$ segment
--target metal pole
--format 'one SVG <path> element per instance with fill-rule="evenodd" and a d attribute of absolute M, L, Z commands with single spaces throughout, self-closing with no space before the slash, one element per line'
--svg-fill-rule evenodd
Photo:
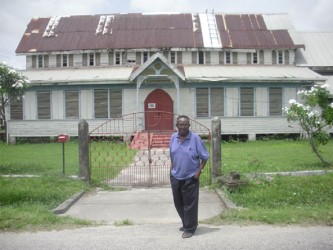
<path fill-rule="evenodd" d="M 63 155 L 63 173 L 65 176 L 65 144 L 63 141 L 62 145 Z"/>

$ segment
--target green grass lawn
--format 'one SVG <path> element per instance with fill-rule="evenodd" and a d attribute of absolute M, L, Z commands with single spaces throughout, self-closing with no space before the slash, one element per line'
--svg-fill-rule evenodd
<path fill-rule="evenodd" d="M 91 222 L 79 219 L 75 219 L 67 216 L 57 216 L 52 213 L 52 209 L 56 208 L 60 204 L 75 193 L 90 189 L 90 187 L 87 183 L 77 180 L 70 179 L 65 177 L 60 177 L 51 176 L 47 177 L 21 178 L 4 177 L 0 177 L 0 184 L 1 188 L 0 197 L 0 230 L 5 231 L 36 230 L 59 229 L 90 225 L 93 223 Z"/>
<path fill-rule="evenodd" d="M 272 140 L 270 141 L 254 141 L 242 143 L 237 142 L 235 143 L 226 143 L 222 144 L 222 172 L 227 173 L 233 170 L 235 170 L 240 173 L 267 172 L 301 171 L 306 170 L 332 169 L 333 163 L 333 139 L 327 144 L 320 147 L 320 149 L 325 159 L 332 163 L 330 168 L 325 167 L 311 150 L 306 140 L 291 141 L 279 140 Z"/>
<path fill-rule="evenodd" d="M 45 230 L 90 225 L 91 222 L 66 217 L 62 217 L 52 214 L 51 210 L 78 191 L 91 189 L 102 183 L 98 182 L 93 184 L 71 179 L 62 175 L 62 144 L 56 143 L 8 145 L 0 142 L 0 174 L 31 174 L 43 176 L 38 178 L 18 178 L 0 177 L 0 230 Z M 270 181 L 259 179 L 250 181 L 249 185 L 237 191 L 232 192 L 225 190 L 229 198 L 239 206 L 246 208 L 246 210 L 230 210 L 213 219 L 210 223 L 253 223 L 288 224 L 292 223 L 301 224 L 333 224 L 333 173 L 321 176 L 295 177 L 275 177 Z M 227 174 L 233 170 L 238 171 L 243 178 L 246 173 L 315 170 L 321 169 L 332 170 L 332 167 L 324 167 L 312 152 L 306 141 L 277 141 L 262 141 L 238 143 L 222 143 L 222 173 Z M 135 152 L 123 154 L 128 148 L 123 144 L 102 145 L 97 151 L 102 157 L 96 157 L 96 167 L 104 165 L 104 161 L 113 162 L 117 165 L 130 159 Z M 76 175 L 78 171 L 78 147 L 76 142 L 65 143 L 65 169 L 66 175 Z M 321 148 L 326 159 L 333 162 L 333 140 Z M 98 170 L 94 173 L 97 180 L 103 177 L 102 170 Z M 116 174 L 112 172 L 112 176 Z"/>

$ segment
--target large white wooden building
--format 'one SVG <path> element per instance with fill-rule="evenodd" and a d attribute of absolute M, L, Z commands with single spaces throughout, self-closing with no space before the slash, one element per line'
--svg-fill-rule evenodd
<path fill-rule="evenodd" d="M 185 13 L 183 14 L 121 14 L 35 18 L 31 20 L 16 50 L 17 55 L 26 56 L 26 70 L 21 72 L 31 81 L 31 87 L 21 100 L 13 100 L 8 110 L 8 138 L 25 137 L 47 137 L 65 133 L 76 137 L 78 133 L 78 123 L 81 118 L 87 120 L 91 129 L 110 119 L 128 114 L 150 111 L 161 112 L 163 122 L 159 125 L 158 130 L 175 130 L 174 115 L 170 118 L 167 114 L 185 114 L 210 128 L 211 119 L 216 116 L 221 118 L 223 134 L 247 135 L 251 139 L 255 139 L 257 134 L 272 134 L 303 133 L 298 126 L 290 127 L 282 111 L 290 99 L 297 99 L 297 92 L 314 84 L 323 84 L 329 78 L 307 67 L 305 55 L 306 47 L 302 35 L 297 32 L 287 14 L 241 14 Z M 135 130 L 157 129 L 148 124 L 150 117 L 144 117 Z M 152 112 L 146 112 L 144 116 L 149 116 Z"/>

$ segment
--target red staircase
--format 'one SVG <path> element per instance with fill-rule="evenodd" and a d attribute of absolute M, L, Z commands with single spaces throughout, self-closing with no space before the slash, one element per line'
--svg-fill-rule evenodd
<path fill-rule="evenodd" d="M 137 132 L 134 137 L 130 145 L 131 150 L 132 149 L 140 149 L 140 150 L 144 149 L 148 149 L 148 138 L 150 135 L 150 142 L 151 148 L 168 148 L 169 146 L 171 135 L 175 132 L 171 131 L 164 131 L 162 132 L 158 131 L 150 132 L 150 134 L 148 137 L 148 132 L 144 131 L 140 132 Z"/>

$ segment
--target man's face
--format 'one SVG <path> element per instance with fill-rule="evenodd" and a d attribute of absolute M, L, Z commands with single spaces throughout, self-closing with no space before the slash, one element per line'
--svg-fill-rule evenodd
<path fill-rule="evenodd" d="M 182 136 L 187 136 L 187 135 L 189 132 L 189 126 L 190 128 L 189 120 L 185 118 L 181 118 L 177 120 L 177 122 L 176 126 L 178 129 L 179 135 Z"/>

